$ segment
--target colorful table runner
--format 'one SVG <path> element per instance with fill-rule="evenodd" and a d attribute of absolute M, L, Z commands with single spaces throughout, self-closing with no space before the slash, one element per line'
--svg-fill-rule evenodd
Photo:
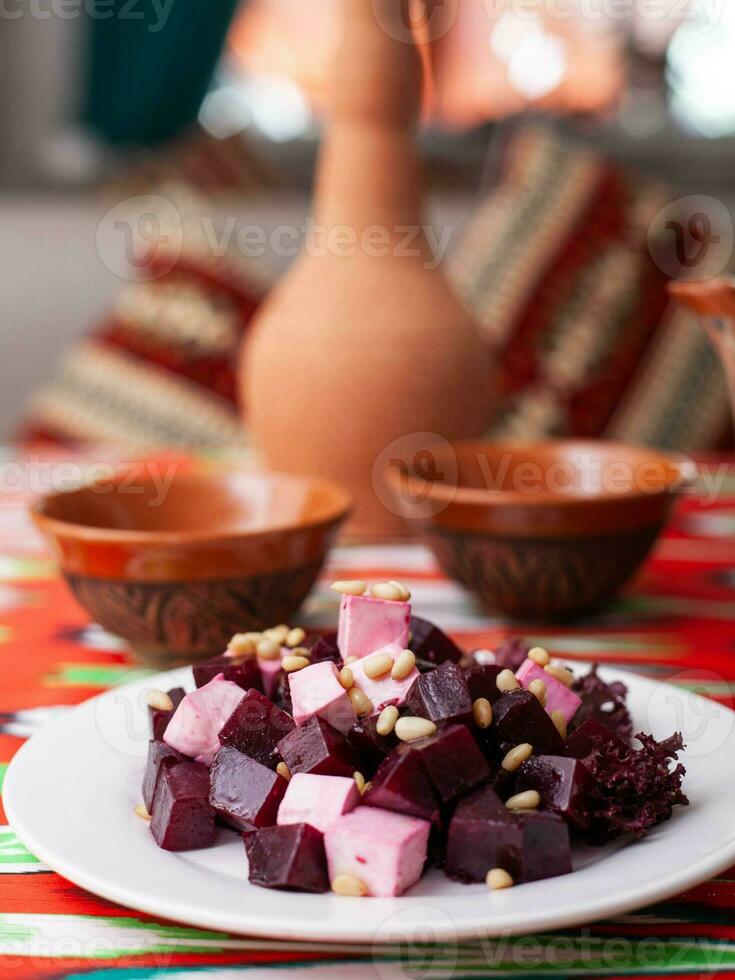
<path fill-rule="evenodd" d="M 79 889 L 44 867 L 15 837 L 0 808 L 0 977 L 144 978 L 165 972 L 176 977 L 282 976 L 351 980 L 488 976 L 498 974 L 562 976 L 735 975 L 735 870 L 665 903 L 584 928 L 533 937 L 435 946 L 426 935 L 406 949 L 351 948 L 267 942 L 179 926 L 113 905 Z M 463 645 L 490 647 L 513 630 L 567 658 L 595 659 L 662 679 L 732 705 L 735 692 L 735 470 L 714 459 L 704 469 L 707 482 L 680 504 L 676 519 L 635 582 L 605 613 L 569 627 L 510 629 L 506 623 L 489 619 L 461 589 L 441 576 L 429 552 L 417 545 L 338 547 L 305 608 L 302 622 L 316 628 L 334 623 L 338 601 L 327 585 L 335 578 L 400 579 L 411 588 L 417 610 L 449 629 Z M 91 624 L 65 588 L 26 514 L 31 494 L 47 489 L 60 465 L 79 469 L 79 463 L 36 457 L 17 458 L 7 451 L 0 460 L 0 653 L 3 669 L 0 691 L 0 781 L 13 754 L 26 739 L 60 712 L 124 680 L 134 667 L 123 644 Z M 59 814 L 59 819 L 74 820 L 74 814 Z"/>

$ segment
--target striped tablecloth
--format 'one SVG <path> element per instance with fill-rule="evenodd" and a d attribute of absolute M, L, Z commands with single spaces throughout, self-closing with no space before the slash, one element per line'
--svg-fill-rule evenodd
<path fill-rule="evenodd" d="M 735 978 L 735 870 L 665 903 L 583 929 L 543 936 L 446 946 L 419 943 L 409 950 L 375 950 L 266 942 L 178 926 L 121 908 L 84 892 L 50 871 L 22 846 L 6 822 L 0 806 L 0 977 L 148 977 L 164 972 L 177 977 L 246 975 L 333 978 L 339 980 L 488 976 L 496 973 L 605 976 L 730 974 Z M 712 460 L 707 472 L 718 484 L 719 495 L 684 499 L 674 523 L 635 582 L 606 613 L 571 627 L 522 629 L 524 636 L 567 658 L 591 658 L 658 677 L 732 705 L 735 688 L 735 472 Z M 7 452 L 0 460 L 0 638 L 0 781 L 10 759 L 22 742 L 59 713 L 110 686 L 123 683 L 132 666 L 123 644 L 92 625 L 64 588 L 27 517 L 28 499 L 64 464 L 30 456 L 21 462 Z M 506 623 L 488 619 L 465 593 L 440 575 L 427 551 L 416 545 L 337 548 L 302 617 L 304 624 L 322 628 L 334 623 L 338 604 L 327 583 L 335 578 L 400 579 L 411 587 L 416 609 L 448 629 L 464 644 L 490 646 L 510 631 Z"/>

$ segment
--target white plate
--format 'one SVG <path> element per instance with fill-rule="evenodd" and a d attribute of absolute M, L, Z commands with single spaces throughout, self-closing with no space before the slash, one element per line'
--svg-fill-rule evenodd
<path fill-rule="evenodd" d="M 731 779 L 735 754 L 735 713 L 690 692 L 619 671 L 603 670 L 603 676 L 623 679 L 629 687 L 629 703 L 637 726 L 661 738 L 681 729 L 687 741 L 685 789 L 692 801 L 643 840 L 575 853 L 575 873 L 490 894 L 483 886 L 456 885 L 434 870 L 401 899 L 356 899 L 269 891 L 248 885 L 243 843 L 234 833 L 222 829 L 215 848 L 175 855 L 156 848 L 147 825 L 132 813 L 138 801 L 147 743 L 145 693 L 152 687 L 190 686 L 188 669 L 154 678 L 146 678 L 111 691 L 72 710 L 27 742 L 15 757 L 6 776 L 3 797 L 9 820 L 21 840 L 39 859 L 71 881 L 103 897 L 149 914 L 200 927 L 270 938 L 332 942 L 383 943 L 411 939 L 420 931 L 437 941 L 526 933 L 576 925 L 617 914 L 676 894 L 735 864 L 735 782 Z"/>

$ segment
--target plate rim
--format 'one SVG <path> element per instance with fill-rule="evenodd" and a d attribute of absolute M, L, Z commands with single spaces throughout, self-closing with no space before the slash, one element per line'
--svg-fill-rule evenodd
<path fill-rule="evenodd" d="M 343 922 L 329 921 L 330 938 L 315 935 L 308 919 L 301 926 L 297 920 L 275 935 L 273 922 L 251 918 L 245 926 L 223 921 L 219 911 L 211 916 L 205 907 L 193 918 L 182 911 L 176 912 L 176 901 L 149 899 L 143 895 L 133 900 L 128 886 L 115 884 L 75 866 L 74 862 L 51 853 L 33 831 L 22 827 L 23 821 L 15 809 L 15 781 L 21 779 L 26 756 L 32 753 L 40 738 L 54 728 L 73 721 L 75 715 L 93 711 L 94 706 L 113 693 L 144 686 L 155 686 L 157 678 L 177 676 L 190 668 L 141 678 L 101 693 L 73 707 L 59 719 L 52 720 L 39 734 L 28 739 L 13 756 L 5 775 L 2 800 L 8 822 L 20 840 L 40 861 L 69 881 L 99 897 L 138 912 L 191 927 L 270 940 L 314 943 L 388 945 L 395 940 L 382 940 L 374 935 L 367 939 L 364 929 L 345 927 Z M 529 911 L 523 922 L 493 928 L 492 905 L 486 902 L 474 915 L 463 915 L 461 921 L 433 926 L 435 942 L 459 942 L 488 938 L 509 937 L 582 926 L 616 916 L 679 894 L 708 880 L 735 864 L 735 825 L 732 837 L 724 844 L 703 855 L 693 864 L 677 868 L 664 877 L 622 893 L 616 900 L 606 899 L 604 907 L 581 917 L 572 905 L 565 910 L 538 909 L 529 903 Z M 651 688 L 665 686 L 681 698 L 683 694 L 719 708 L 735 717 L 733 709 L 693 692 L 629 671 L 601 664 L 601 674 Z M 416 896 L 426 908 L 431 905 L 432 895 Z M 369 901 L 400 903 L 402 898 L 387 900 L 373 898 Z M 584 669 L 588 662 L 574 661 L 574 665 Z M 671 821 L 659 825 L 665 833 Z M 488 896 L 491 901 L 502 894 Z M 633 841 L 621 848 L 627 850 Z"/>

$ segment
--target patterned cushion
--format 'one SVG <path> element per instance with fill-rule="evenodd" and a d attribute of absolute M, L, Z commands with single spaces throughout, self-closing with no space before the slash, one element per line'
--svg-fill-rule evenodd
<path fill-rule="evenodd" d="M 227 254 L 215 257 L 201 227 L 202 201 L 181 188 L 167 188 L 150 200 L 175 203 L 176 227 L 170 227 L 171 206 L 159 210 L 157 244 L 135 270 L 139 280 L 125 284 L 108 319 L 93 336 L 71 349 L 51 382 L 32 398 L 29 420 L 22 434 L 25 439 L 72 443 L 106 442 L 129 447 L 168 445 L 211 447 L 243 445 L 246 439 L 238 417 L 236 366 L 241 340 L 266 288 L 254 270 L 238 256 Z"/>
<path fill-rule="evenodd" d="M 704 335 L 688 315 L 668 304 L 666 290 L 667 276 L 652 259 L 647 238 L 653 217 L 672 200 L 665 188 L 635 178 L 542 124 L 522 127 L 507 144 L 500 183 L 479 206 L 451 262 L 450 271 L 458 291 L 477 318 L 500 363 L 500 410 L 488 429 L 491 437 L 530 439 L 571 436 L 602 436 L 687 450 L 704 449 L 718 445 L 726 431 L 728 412 L 723 372 Z M 657 242 L 656 253 L 660 261 L 667 243 Z"/>

